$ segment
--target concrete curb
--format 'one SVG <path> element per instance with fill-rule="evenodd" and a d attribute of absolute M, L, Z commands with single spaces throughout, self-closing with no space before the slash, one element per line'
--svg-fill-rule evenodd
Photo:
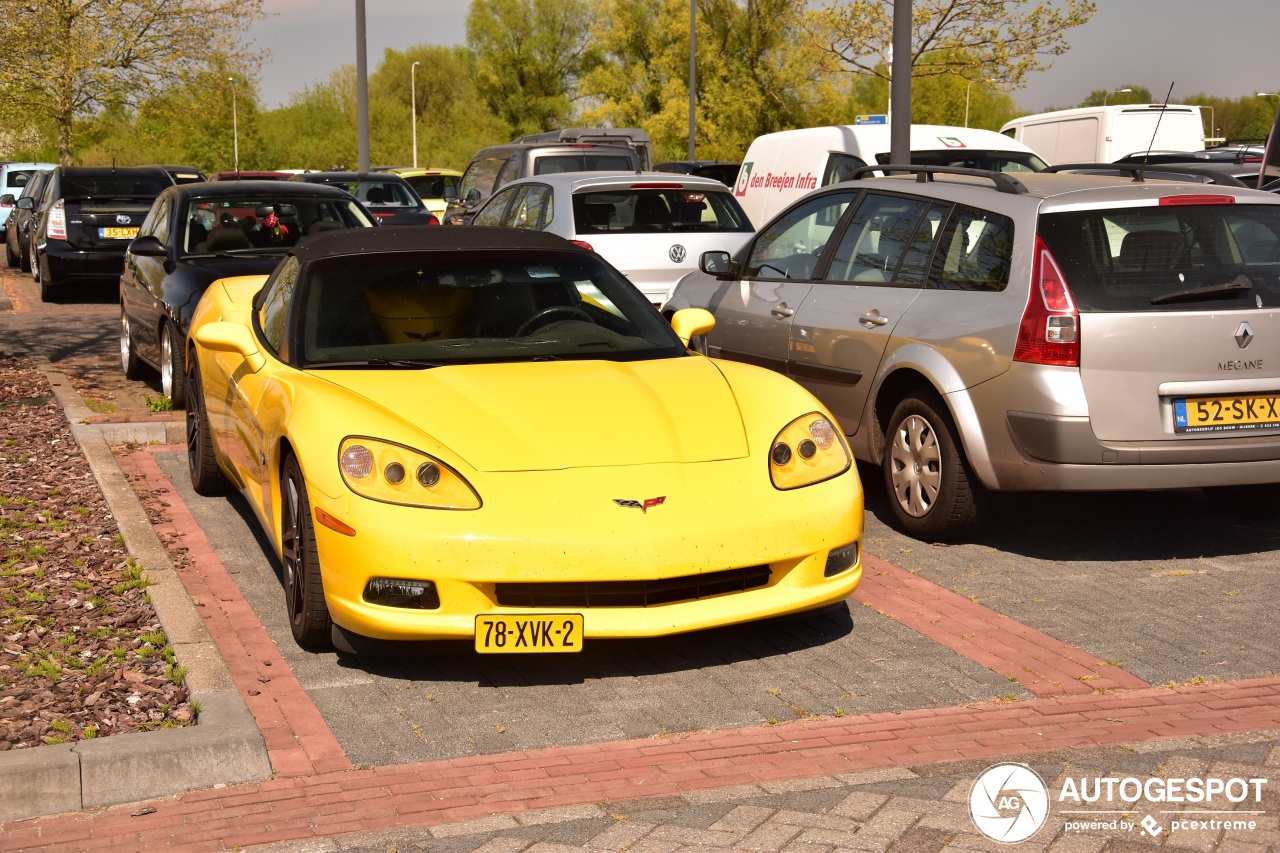
<path fill-rule="evenodd" d="M 265 741 L 233 682 L 228 669 L 152 527 L 139 500 L 116 463 L 108 442 L 182 442 L 183 423 L 84 424 L 92 414 L 65 376 L 38 355 L 28 355 L 48 379 L 101 488 L 130 553 L 145 570 L 152 583 L 147 590 L 180 665 L 187 668 L 186 682 L 201 709 L 197 726 L 81 741 L 75 744 L 45 746 L 0 753 L 0 822 L 148 799 L 217 785 L 264 780 L 272 775 Z"/>

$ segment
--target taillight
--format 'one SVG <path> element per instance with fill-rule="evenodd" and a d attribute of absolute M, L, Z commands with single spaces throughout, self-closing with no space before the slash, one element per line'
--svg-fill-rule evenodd
<path fill-rule="evenodd" d="M 594 251 L 593 246 L 589 243 L 585 241 L 579 240 L 569 240 L 572 244 L 580 247 L 589 251 Z"/>
<path fill-rule="evenodd" d="M 1079 367 L 1079 316 L 1065 278 L 1052 254 L 1041 238 L 1036 236 L 1033 279 L 1028 302 L 1021 321 L 1013 359 L 1017 361 L 1037 364 Z"/>
<path fill-rule="evenodd" d="M 1189 194 L 1190 195 L 1167 196 L 1159 198 L 1159 206 L 1189 206 L 1202 205 L 1235 204 L 1235 196 L 1227 195 Z"/>
<path fill-rule="evenodd" d="M 63 200 L 58 200 L 50 209 L 47 225 L 46 237 L 50 239 L 66 240 L 67 238 L 65 209 Z"/>

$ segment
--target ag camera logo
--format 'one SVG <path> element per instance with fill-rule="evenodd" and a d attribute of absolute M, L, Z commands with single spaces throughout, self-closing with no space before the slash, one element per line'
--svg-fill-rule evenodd
<path fill-rule="evenodd" d="M 1049 799 L 1047 788 L 1037 773 L 1025 765 L 1013 763 L 1004 763 L 990 767 L 979 776 L 972 787 L 969 800 L 970 815 L 977 829 L 992 840 L 1007 843 L 1021 842 L 1035 834 L 1043 825 L 1048 815 Z"/>

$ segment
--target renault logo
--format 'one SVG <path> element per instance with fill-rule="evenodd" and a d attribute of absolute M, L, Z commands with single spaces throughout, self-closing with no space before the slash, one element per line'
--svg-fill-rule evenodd
<path fill-rule="evenodd" d="M 684 261 L 686 257 L 686 251 L 685 247 L 679 244 L 676 244 L 671 247 L 669 251 L 669 256 L 672 261 L 676 263 L 680 263 Z"/>
<path fill-rule="evenodd" d="M 116 222 L 122 225 L 126 225 L 131 224 L 132 220 L 130 216 L 124 214 L 120 214 L 116 216 Z"/>
<path fill-rule="evenodd" d="M 1247 348 L 1255 336 L 1250 325 L 1246 322 L 1242 322 L 1235 332 L 1234 337 L 1240 349 Z"/>

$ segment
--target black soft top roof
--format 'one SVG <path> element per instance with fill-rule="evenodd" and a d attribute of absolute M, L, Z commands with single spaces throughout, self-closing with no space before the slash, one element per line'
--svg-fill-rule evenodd
<path fill-rule="evenodd" d="M 328 197 L 350 199 L 351 195 L 342 188 L 322 183 L 306 183 L 265 179 L 265 180 L 210 181 L 177 185 L 171 191 L 178 199 L 185 200 L 193 197 L 206 198 L 236 198 L 259 194 L 277 197 Z"/>
<path fill-rule="evenodd" d="M 434 251 L 528 249 L 585 251 L 556 235 L 523 229 L 479 226 L 389 226 L 327 231 L 304 239 L 291 252 L 305 263 L 322 258 L 373 253 Z"/>

